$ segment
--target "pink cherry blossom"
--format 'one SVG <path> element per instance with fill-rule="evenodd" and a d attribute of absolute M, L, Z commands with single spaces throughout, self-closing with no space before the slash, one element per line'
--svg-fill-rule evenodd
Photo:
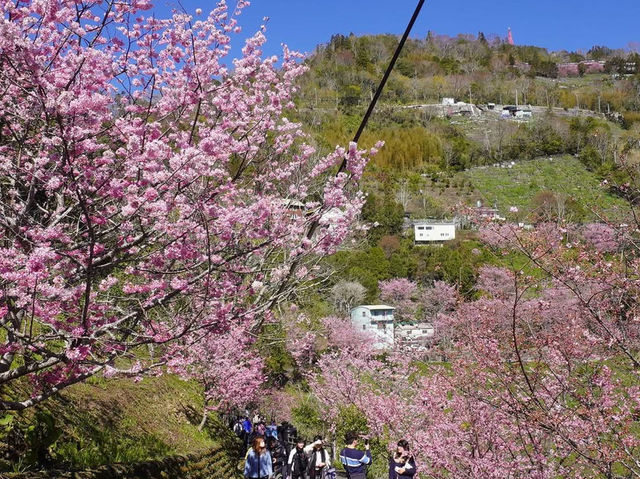
<path fill-rule="evenodd" d="M 245 39 L 240 58 L 228 59 L 239 15 L 249 2 L 238 2 L 234 10 L 221 0 L 210 14 L 195 18 L 180 11 L 165 19 L 143 13 L 152 6 L 147 0 L 127 0 L 120 3 L 63 1 L 2 3 L 0 19 L 0 179 L 0 276 L 4 353 L 0 359 L 0 385 L 29 376 L 34 390 L 16 401 L 0 400 L 0 409 L 20 409 L 34 405 L 57 391 L 97 373 L 141 377 L 181 357 L 184 372 L 207 367 L 191 359 L 210 358 L 208 351 L 219 351 L 220 344 L 212 338 L 234 335 L 239 324 L 255 333 L 270 316 L 269 312 L 311 278 L 319 257 L 334 252 L 349 233 L 365 200 L 356 186 L 370 153 L 352 144 L 321 158 L 307 142 L 301 126 L 286 119 L 284 110 L 292 107 L 296 79 L 306 70 L 300 55 L 284 47 L 280 57 L 263 57 L 264 28 Z M 154 354 L 137 369 L 123 367 L 151 344 Z M 214 386 L 208 389 L 212 404 L 230 404 Z M 348 170 L 336 177 L 332 173 L 346 156 Z"/>
<path fill-rule="evenodd" d="M 637 270 L 640 265 L 634 250 L 626 250 L 631 257 L 619 260 L 579 241 L 568 255 L 560 239 L 569 233 L 556 225 L 540 225 L 534 230 L 504 229 L 499 240 L 508 251 L 518 251 L 525 260 L 527 271 L 487 265 L 479 273 L 477 297 L 464 300 L 448 293 L 443 296 L 449 299 L 436 315 L 436 340 L 432 346 L 447 362 L 430 362 L 433 353 L 416 351 L 391 351 L 383 356 L 369 347 L 327 348 L 320 353 L 308 380 L 314 397 L 320 402 L 326 426 L 331 432 L 339 429 L 343 408 L 356 407 L 373 435 L 384 443 L 393 444 L 399 437 L 409 439 L 422 476 L 436 478 L 499 478 L 614 477 L 638 477 L 636 457 L 640 442 L 635 432 L 640 398 L 638 348 L 640 344 L 640 317 Z M 496 235 L 483 235 L 494 246 Z M 629 244 L 617 243 L 616 248 L 629 248 Z"/>

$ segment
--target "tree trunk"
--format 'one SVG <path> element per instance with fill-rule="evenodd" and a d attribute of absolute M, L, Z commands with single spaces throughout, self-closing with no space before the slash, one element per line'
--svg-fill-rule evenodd
<path fill-rule="evenodd" d="M 203 414 L 202 419 L 198 427 L 198 431 L 202 431 L 206 424 L 208 417 L 207 404 L 206 401 L 203 407 Z"/>

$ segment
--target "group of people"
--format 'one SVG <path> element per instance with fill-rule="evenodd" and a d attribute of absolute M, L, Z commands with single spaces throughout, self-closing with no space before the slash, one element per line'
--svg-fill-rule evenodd
<path fill-rule="evenodd" d="M 240 416 L 236 418 L 232 426 L 234 432 L 243 442 L 245 446 L 245 451 L 249 448 L 255 438 L 260 436 L 266 439 L 273 438 L 279 441 L 283 442 L 282 437 L 283 434 L 282 429 L 286 427 L 286 422 L 281 426 L 276 425 L 275 421 L 272 420 L 268 425 L 262 415 L 256 414 L 253 418 L 253 422 L 250 420 L 248 415 Z"/>
<path fill-rule="evenodd" d="M 258 435 L 254 438 L 245 458 L 244 477 L 248 479 L 267 479 L 273 477 L 280 477 L 288 479 L 335 479 L 335 471 L 331 462 L 331 454 L 326 450 L 324 441 L 321 436 L 316 436 L 311 444 L 307 445 L 303 439 L 298 438 L 294 447 L 287 453 L 283 445 L 279 443 L 278 439 L 271 437 L 267 438 Z M 369 443 L 365 439 L 363 449 L 359 449 L 360 437 L 354 433 L 348 433 L 345 437 L 345 446 L 340 453 L 340 459 L 349 479 L 365 479 L 367 469 L 372 461 Z M 412 479 L 416 473 L 416 464 L 406 440 L 402 440 L 397 443 L 396 449 L 389 459 L 389 479 Z M 277 466 L 282 463 L 283 453 L 286 457 L 286 464 Z"/>
<path fill-rule="evenodd" d="M 358 435 L 354 433 L 347 433 L 345 440 L 346 447 L 340 452 L 340 460 L 346 471 L 349 479 L 365 479 L 368 465 L 370 465 L 372 460 L 368 440 L 364 440 L 364 450 L 359 449 L 358 446 L 360 439 Z M 401 440 L 396 444 L 396 450 L 389 456 L 389 479 L 413 479 L 417 471 L 415 460 L 410 451 L 409 441 Z"/>
<path fill-rule="evenodd" d="M 304 440 L 298 438 L 295 445 L 287 454 L 285 447 L 277 440 L 273 438 L 264 438 L 260 436 L 256 436 L 253 441 L 251 447 L 248 451 L 245 458 L 244 477 L 250 479 L 266 479 L 272 477 L 278 477 L 290 479 L 334 479 L 326 474 L 330 465 L 330 456 L 325 448 L 321 437 L 317 436 L 312 444 L 306 445 Z"/>

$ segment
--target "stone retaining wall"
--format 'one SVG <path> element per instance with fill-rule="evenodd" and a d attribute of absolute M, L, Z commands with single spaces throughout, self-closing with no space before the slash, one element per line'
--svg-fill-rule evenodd
<path fill-rule="evenodd" d="M 237 464 L 224 449 L 218 448 L 201 455 L 177 456 L 171 457 L 160 460 L 131 464 L 115 464 L 107 466 L 103 466 L 93 470 L 77 471 L 42 471 L 19 473 L 0 473 L 0 479 L 142 479 L 238 479 L 242 477 Z"/>

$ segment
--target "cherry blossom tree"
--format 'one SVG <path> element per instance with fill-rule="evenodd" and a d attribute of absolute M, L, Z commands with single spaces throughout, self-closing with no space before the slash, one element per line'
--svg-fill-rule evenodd
<path fill-rule="evenodd" d="M 447 318 L 454 337 L 454 346 L 449 354 L 451 369 L 430 376 L 431 386 L 424 392 L 431 397 L 437 376 L 446 386 L 443 410 L 452 412 L 436 430 L 449 429 L 449 439 L 458 444 L 458 457 L 444 468 L 458 477 L 613 477 L 616 473 L 636 478 L 640 472 L 637 467 L 638 437 L 631 431 L 636 427 L 639 384 L 637 356 L 638 326 L 633 319 L 637 314 L 637 277 L 629 271 L 637 271 L 637 258 L 624 265 L 602 259 L 598 251 L 581 248 L 579 243 L 549 242 L 558 235 L 544 227 L 539 231 L 519 231 L 509 247 L 529 259 L 528 270 L 537 270 L 536 276 L 529 276 L 522 270 L 514 272 L 491 267 L 480 274 L 479 286 L 492 295 L 462 304 Z M 464 437 L 472 430 L 475 443 Z M 458 428 L 451 428 L 451 420 Z"/>
<path fill-rule="evenodd" d="M 455 305 L 439 315 L 450 337 L 446 364 L 426 363 L 419 353 L 405 352 L 382 355 L 355 348 L 329 351 L 318 361 L 319 369 L 309 384 L 332 420 L 337 420 L 340 408 L 353 403 L 363 415 L 371 431 L 386 442 L 406 437 L 412 444 L 422 475 L 432 478 L 470 478 L 640 477 L 640 438 L 637 433 L 640 398 L 640 364 L 636 353 L 640 345 L 638 251 L 627 251 L 623 259 L 607 256 L 578 239 L 570 240 L 561 228 L 543 226 L 531 232 L 514 226 L 496 225 L 496 231 L 483 233 L 499 252 L 519 253 L 521 268 L 507 270 L 493 265 L 480 270 L 478 286 L 485 294 Z M 633 231 L 617 229 L 618 246 L 633 244 Z"/>
<path fill-rule="evenodd" d="M 405 278 L 394 278 L 392 279 L 379 282 L 380 298 L 382 301 L 390 303 L 390 305 L 396 308 L 394 315 L 398 320 L 414 320 L 417 311 L 417 302 L 418 286 L 416 283 Z"/>
<path fill-rule="evenodd" d="M 433 321 L 441 313 L 453 310 L 458 300 L 458 294 L 455 288 L 443 281 L 436 281 L 430 286 L 421 286 L 416 283 L 405 278 L 396 278 L 379 282 L 380 299 L 397 308 L 395 316 L 403 320 L 416 321 L 424 320 Z"/>
<path fill-rule="evenodd" d="M 255 337 L 250 334 L 251 324 L 237 323 L 220 334 L 207 334 L 193 342 L 187 352 L 180 346 L 173 346 L 167 365 L 169 370 L 183 377 L 196 379 L 204 387 L 204 409 L 200 429 L 205 426 L 209 411 L 228 412 L 242 408 L 257 399 L 265 380 L 263 369 L 264 360 L 252 347 Z"/>
<path fill-rule="evenodd" d="M 515 293 L 514 282 L 514 273 L 506 269 L 494 266 L 482 266 L 479 270 L 478 279 L 476 284 L 476 288 L 481 291 L 487 293 L 493 297 L 502 298 L 509 297 Z"/>
<path fill-rule="evenodd" d="M 329 328 L 329 343 L 328 347 L 315 363 L 315 369 L 307 372 L 309 385 L 314 397 L 321 403 L 322 418 L 331 433 L 335 433 L 341 411 L 347 407 L 354 406 L 359 407 L 374 395 L 378 385 L 385 385 L 381 378 L 385 373 L 384 364 L 375 357 L 376 352 L 373 346 L 375 342 L 374 337 L 355 329 L 350 322 L 343 321 L 338 324 L 330 317 L 326 323 Z"/>
<path fill-rule="evenodd" d="M 620 243 L 617 238 L 618 232 L 615 228 L 605 223 L 592 223 L 584 226 L 581 232 L 583 237 L 586 242 L 598 251 L 602 253 L 612 253 L 617 251 L 620 246 Z"/>
<path fill-rule="evenodd" d="M 445 313 L 453 311 L 459 301 L 459 294 L 455 287 L 443 281 L 434 281 L 433 286 L 423 289 L 420 297 L 421 307 L 426 320 L 432 320 Z"/>
<path fill-rule="evenodd" d="M 343 240 L 364 202 L 356 188 L 367 156 L 353 144 L 320 158 L 307 143 L 299 125 L 287 120 L 296 78 L 304 71 L 297 55 L 284 48 L 281 58 L 263 57 L 264 27 L 246 40 L 241 57 L 225 64 L 233 36 L 240 31 L 238 16 L 247 3 L 239 0 L 233 9 L 222 0 L 210 14 L 197 19 L 181 11 L 164 20 L 143 13 L 151 6 L 146 0 L 111 1 L 23 0 L 0 4 L 0 315 L 3 331 L 0 352 L 0 385 L 29 378 L 34 389 L 27 396 L 0 400 L 0 409 L 22 409 L 96 373 L 140 375 L 167 362 L 167 351 L 186 359 L 199 339 L 213 351 L 223 346 L 211 343 L 217 335 L 235 334 L 232 324 L 250 322 L 256 332 L 268 311 L 314 273 L 319 256 L 332 252 Z M 181 356 L 172 348 L 157 348 L 151 360 L 141 360 L 137 351 L 144 345 L 164 345 L 174 341 L 186 348 Z M 346 159 L 346 167 L 335 176 L 336 166 Z"/>

